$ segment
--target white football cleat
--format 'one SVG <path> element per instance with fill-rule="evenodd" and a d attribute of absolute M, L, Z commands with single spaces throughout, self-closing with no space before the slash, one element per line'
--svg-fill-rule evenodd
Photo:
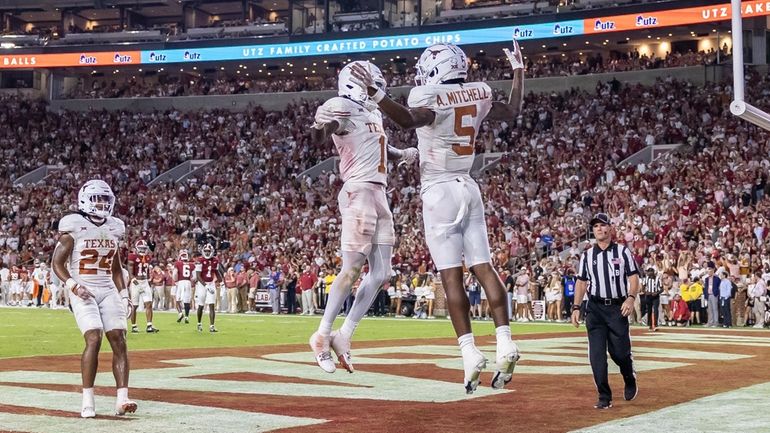
<path fill-rule="evenodd" d="M 330 338 L 323 338 L 317 331 L 310 337 L 309 344 L 315 355 L 316 361 L 321 369 L 328 373 L 333 373 L 337 370 L 330 351 Z"/>
<path fill-rule="evenodd" d="M 511 381 L 513 371 L 520 357 L 520 353 L 518 347 L 514 342 L 510 340 L 499 345 L 498 343 L 496 355 L 497 369 L 493 377 L 491 384 L 492 388 L 497 389 L 501 389 Z"/>
<path fill-rule="evenodd" d="M 122 402 L 116 402 L 115 409 L 115 415 L 124 415 L 127 413 L 134 413 L 137 409 L 137 405 L 134 401 L 126 400 Z"/>
<path fill-rule="evenodd" d="M 350 373 L 354 373 L 354 369 L 350 352 L 351 340 L 339 331 L 333 331 L 330 336 L 331 341 L 330 343 L 332 348 L 336 354 L 341 365 L 343 367 Z"/>
<path fill-rule="evenodd" d="M 486 367 L 487 360 L 484 356 L 475 346 L 467 356 L 463 355 L 464 379 L 464 384 L 467 394 L 472 394 L 476 389 L 479 383 L 480 372 Z"/>
<path fill-rule="evenodd" d="M 97 415 L 95 413 L 95 409 L 92 402 L 90 406 L 83 406 L 81 410 L 81 418 L 93 418 Z"/>

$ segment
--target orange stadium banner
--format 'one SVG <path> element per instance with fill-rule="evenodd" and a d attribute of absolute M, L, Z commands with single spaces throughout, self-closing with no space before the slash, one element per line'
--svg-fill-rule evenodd
<path fill-rule="evenodd" d="M 141 51 L 109 51 L 107 52 L 65 53 L 51 54 L 30 54 L 8 55 L 0 55 L 0 69 L 33 68 L 74 67 L 94 67 L 117 66 L 141 64 Z"/>
<path fill-rule="evenodd" d="M 641 13 L 584 19 L 584 34 L 593 34 L 620 31 L 638 30 L 642 29 L 704 23 L 729 20 L 732 16 L 731 4 L 724 4 L 703 6 L 671 10 L 656 11 Z M 748 1 L 741 4 L 742 17 L 746 18 L 770 15 L 770 1 Z"/>

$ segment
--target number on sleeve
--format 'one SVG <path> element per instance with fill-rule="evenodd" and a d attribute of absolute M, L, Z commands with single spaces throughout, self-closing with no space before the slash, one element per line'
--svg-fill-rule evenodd
<path fill-rule="evenodd" d="M 465 116 L 470 116 L 472 119 L 477 116 L 477 108 L 475 104 L 457 107 L 454 108 L 454 133 L 459 137 L 468 137 L 469 141 L 468 145 L 457 144 L 452 146 L 453 151 L 459 156 L 472 155 L 474 151 L 474 147 L 476 134 L 476 129 L 472 126 L 463 126 L 462 121 Z"/>

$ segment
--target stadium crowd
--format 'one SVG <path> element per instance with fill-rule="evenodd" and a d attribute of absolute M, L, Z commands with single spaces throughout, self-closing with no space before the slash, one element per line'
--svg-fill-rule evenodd
<path fill-rule="evenodd" d="M 753 298 L 758 279 L 770 279 L 770 245 L 767 240 L 769 202 L 765 199 L 770 162 L 769 133 L 750 126 L 728 113 L 730 86 L 714 82 L 701 87 L 667 78 L 652 86 L 622 85 L 616 81 L 598 85 L 595 91 L 526 95 L 524 112 L 515 125 L 488 123 L 479 133 L 476 152 L 506 152 L 502 160 L 479 177 L 485 199 L 493 259 L 520 310 L 516 318 L 524 321 L 532 315 L 529 299 L 548 299 L 548 292 L 562 292 L 559 311 L 570 302 L 566 284 L 575 272 L 577 256 L 585 245 L 587 218 L 600 209 L 612 215 L 617 238 L 631 247 L 643 269 L 654 268 L 673 300 L 678 293 L 694 311 L 704 297 L 696 282 L 712 269 L 735 284 L 733 324 L 751 323 L 744 307 Z M 0 205 L 0 248 L 4 268 L 48 261 L 56 236 L 56 222 L 72 203 L 79 185 L 89 177 L 100 176 L 112 184 L 118 198 L 116 213 L 129 225 L 128 250 L 138 238 L 150 241 L 158 266 L 175 259 L 180 248 L 195 250 L 208 241 L 218 246 L 221 263 L 237 272 L 260 272 L 265 285 L 296 293 L 300 274 L 309 272 L 316 276 L 314 304 L 306 313 L 323 306 L 323 292 L 339 265 L 336 194 L 341 182 L 334 173 L 325 173 L 313 180 L 298 175 L 334 153 L 331 143 L 311 149 L 306 131 L 319 101 L 305 101 L 276 113 L 254 108 L 244 113 L 208 112 L 139 114 L 95 112 L 82 114 L 46 112 L 44 104 L 5 96 L 0 113 L 0 151 L 18 166 L 3 166 L 2 195 L 9 198 Z M 430 286 L 432 265 L 421 232 L 418 170 L 414 167 L 391 167 L 389 191 L 398 241 L 394 258 L 393 304 L 378 299 L 378 311 L 399 314 L 398 299 Z M 207 172 L 180 184 L 145 185 L 158 173 L 192 157 L 217 159 Z M 623 166 L 618 163 L 646 145 L 679 143 L 683 146 L 649 164 Z M 8 181 L 43 163 L 67 166 L 38 185 L 14 186 Z M 761 107 L 770 106 L 767 78 L 752 75 L 747 97 Z M 415 144 L 413 134 L 387 126 L 390 143 L 398 148 Z M 480 305 L 475 316 L 489 317 Z"/>
<path fill-rule="evenodd" d="M 216 78 L 193 74 L 163 75 L 159 78 L 126 77 L 122 80 L 94 79 L 82 79 L 78 85 L 63 96 L 68 99 L 83 98 L 160 97 L 198 95 L 219 95 L 308 91 L 336 89 L 336 74 L 307 75 L 307 70 L 300 76 L 287 75 L 257 78 L 247 76 L 245 70 L 231 76 L 222 75 Z M 614 53 L 588 53 L 584 56 L 574 52 L 564 56 L 531 56 L 526 63 L 526 76 L 531 78 L 565 76 L 689 66 L 716 64 L 717 56 L 716 50 L 682 53 L 669 53 L 663 58 L 644 55 L 635 50 L 624 54 Z M 471 61 L 469 81 L 511 80 L 509 67 L 504 59 L 487 56 L 480 56 Z M 414 82 L 413 68 L 405 68 L 392 64 L 383 68 L 389 76 L 390 87 L 411 86 Z M 730 58 L 726 45 L 719 56 L 720 62 Z"/>

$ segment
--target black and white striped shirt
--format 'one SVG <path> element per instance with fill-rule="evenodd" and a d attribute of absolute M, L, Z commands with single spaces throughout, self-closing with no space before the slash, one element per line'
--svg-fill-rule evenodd
<path fill-rule="evenodd" d="M 625 246 L 612 242 L 604 251 L 597 245 L 581 254 L 577 279 L 590 282 L 588 289 L 589 296 L 605 299 L 625 298 L 628 294 L 628 277 L 639 274 L 638 267 L 630 250 Z"/>
<path fill-rule="evenodd" d="M 657 276 L 652 278 L 647 276 L 644 276 L 641 281 L 643 294 L 648 295 L 656 295 L 662 293 L 662 285 L 660 280 Z"/>

